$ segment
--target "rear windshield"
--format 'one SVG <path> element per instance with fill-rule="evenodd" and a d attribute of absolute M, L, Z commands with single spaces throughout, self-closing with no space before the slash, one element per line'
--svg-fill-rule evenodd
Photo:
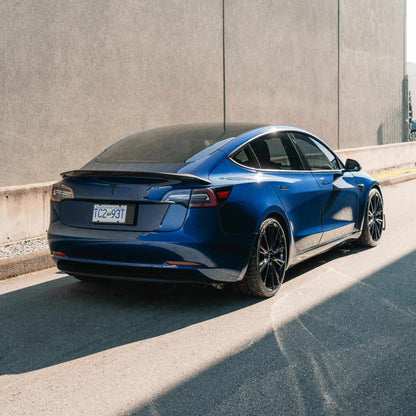
<path fill-rule="evenodd" d="M 224 131 L 222 124 L 204 125 L 182 125 L 147 130 L 134 134 L 123 139 L 107 149 L 96 158 L 96 162 L 109 163 L 182 163 L 200 158 L 209 154 L 226 143 L 228 139 L 249 130 L 248 126 L 236 128 L 228 128 Z"/>

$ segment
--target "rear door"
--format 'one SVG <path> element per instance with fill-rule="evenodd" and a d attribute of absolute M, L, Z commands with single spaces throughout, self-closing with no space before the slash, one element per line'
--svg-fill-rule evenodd
<path fill-rule="evenodd" d="M 301 252 L 319 244 L 322 236 L 321 217 L 321 209 L 322 191 L 311 172 L 306 172 L 296 149 L 287 133 L 273 133 L 259 138 L 250 143 L 251 148 L 258 160 L 260 169 L 281 201 L 290 219 L 296 250 Z"/>
<path fill-rule="evenodd" d="M 333 152 L 317 140 L 305 134 L 299 133 L 291 133 L 295 143 L 298 147 L 307 165 L 320 188 L 323 196 L 321 217 L 323 233 L 321 243 L 325 243 L 342 237 L 356 231 L 357 217 L 358 213 L 359 189 L 352 174 L 342 170 L 336 157 Z"/>

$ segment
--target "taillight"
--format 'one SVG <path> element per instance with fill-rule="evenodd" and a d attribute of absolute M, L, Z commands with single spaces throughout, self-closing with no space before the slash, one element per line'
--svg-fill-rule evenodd
<path fill-rule="evenodd" d="M 224 187 L 217 189 L 211 189 L 207 188 L 199 189 L 192 189 L 176 190 L 168 192 L 161 201 L 181 204 L 187 207 L 193 208 L 208 207 L 214 207 L 222 204 L 230 195 L 232 187 Z"/>
<path fill-rule="evenodd" d="M 52 187 L 51 196 L 51 200 L 55 202 L 59 202 L 65 199 L 74 199 L 74 194 L 73 190 L 69 187 L 64 185 L 58 184 L 53 184 Z"/>
<path fill-rule="evenodd" d="M 177 190 L 171 191 L 164 195 L 164 196 L 161 201 L 180 204 L 185 206 L 188 207 L 190 198 L 191 190 L 192 189 L 183 189 L 181 190 Z"/>
<path fill-rule="evenodd" d="M 189 207 L 193 208 L 194 207 L 210 207 L 217 206 L 218 202 L 216 196 L 212 190 L 210 189 L 196 189 L 192 191 L 191 199 L 190 202 Z"/>

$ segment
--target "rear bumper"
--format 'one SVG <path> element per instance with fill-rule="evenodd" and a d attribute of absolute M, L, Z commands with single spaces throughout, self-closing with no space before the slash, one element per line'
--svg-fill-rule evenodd
<path fill-rule="evenodd" d="M 79 275 L 100 278 L 127 280 L 162 282 L 193 283 L 203 283 L 234 282 L 239 279 L 239 274 L 235 270 L 220 268 L 201 268 L 186 266 L 174 266 L 168 265 L 164 266 L 135 263 L 127 263 L 85 260 L 85 259 L 52 256 L 59 269 L 71 275 Z"/>
<path fill-rule="evenodd" d="M 197 236 L 185 229 L 169 232 L 140 233 L 134 232 L 93 230 L 66 226 L 58 221 L 51 224 L 48 235 L 51 252 L 65 252 L 66 256 L 52 256 L 58 268 L 68 274 L 117 279 L 186 282 L 198 283 L 233 282 L 240 280 L 244 276 L 254 235 L 231 235 L 212 229 L 205 233 L 197 229 Z M 168 264 L 167 261 L 182 261 L 199 263 L 200 265 L 185 266 Z"/>

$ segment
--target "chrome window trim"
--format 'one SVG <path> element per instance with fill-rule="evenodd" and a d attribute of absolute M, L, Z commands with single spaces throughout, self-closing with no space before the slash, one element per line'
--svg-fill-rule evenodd
<path fill-rule="evenodd" d="M 230 158 L 228 158 L 231 162 L 238 166 L 243 168 L 251 172 L 256 172 L 275 173 L 279 173 L 281 172 L 286 174 L 289 173 L 321 173 L 319 174 L 326 173 L 336 173 L 340 174 L 344 172 L 346 172 L 345 171 L 341 169 L 335 170 L 299 170 L 277 169 L 268 169 L 254 168 L 243 165 L 234 160 Z"/>
<path fill-rule="evenodd" d="M 259 169 L 243 165 L 240 163 L 232 159 L 227 157 L 227 159 L 236 165 L 243 168 L 248 170 L 252 172 L 254 171 L 255 172 Z"/>

